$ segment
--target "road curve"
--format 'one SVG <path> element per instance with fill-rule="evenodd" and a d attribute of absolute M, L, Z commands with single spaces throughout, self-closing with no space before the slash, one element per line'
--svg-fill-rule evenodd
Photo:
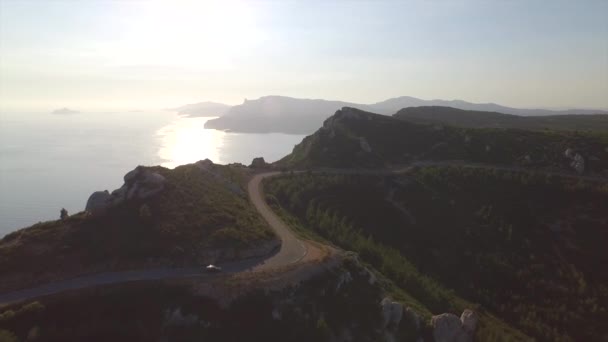
<path fill-rule="evenodd" d="M 250 200 L 258 211 L 282 241 L 280 250 L 269 257 L 261 257 L 224 263 L 222 265 L 222 272 L 218 274 L 211 274 L 202 272 L 202 267 L 170 268 L 162 268 L 101 273 L 83 276 L 54 282 L 31 288 L 0 294 L 0 305 L 27 300 L 43 296 L 74 290 L 104 285 L 123 283 L 135 281 L 169 279 L 193 277 L 206 278 L 211 278 L 226 274 L 231 274 L 245 272 L 265 271 L 295 263 L 301 260 L 307 253 L 307 247 L 292 233 L 288 227 L 279 217 L 275 215 L 265 202 L 261 183 L 264 178 L 275 176 L 279 172 L 269 172 L 254 176 L 248 183 L 248 192 Z"/>
<path fill-rule="evenodd" d="M 220 274 L 229 274 L 270 270 L 298 262 L 307 255 L 310 244 L 303 242 L 297 238 L 284 222 L 272 211 L 265 201 L 262 186 L 263 179 L 278 175 L 281 172 L 268 172 L 255 175 L 248 183 L 247 188 L 250 200 L 257 210 L 282 241 L 280 250 L 276 253 L 269 257 L 263 257 L 231 262 L 222 264 L 223 272 Z M 32 288 L 0 294 L 0 305 L 83 288 L 134 281 L 168 279 L 191 277 L 211 278 L 219 275 L 201 273 L 201 267 L 190 267 L 188 268 L 165 268 L 99 273 L 51 283 Z M 508 171 L 532 171 L 521 167 L 490 165 L 478 163 L 463 163 L 459 161 L 440 161 L 436 162 L 419 162 L 389 169 L 318 169 L 311 172 L 318 173 L 327 173 L 385 175 L 405 173 L 416 166 L 458 166 L 472 168 L 489 168 Z M 556 176 L 606 182 L 605 177 L 581 176 L 543 170 L 534 170 L 534 171 Z"/>
<path fill-rule="evenodd" d="M 307 254 L 307 248 L 303 242 L 299 240 L 289 228 L 272 210 L 265 201 L 262 186 L 263 179 L 280 174 L 280 172 L 270 172 L 256 175 L 248 182 L 248 192 L 250 200 L 257 210 L 281 240 L 281 246 L 279 252 L 263 262 L 265 263 L 255 269 L 261 268 L 265 269 L 292 264 L 302 259 Z"/>

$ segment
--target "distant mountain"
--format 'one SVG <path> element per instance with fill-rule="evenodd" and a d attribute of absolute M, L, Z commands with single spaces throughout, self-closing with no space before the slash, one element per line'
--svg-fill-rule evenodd
<path fill-rule="evenodd" d="M 221 116 L 225 114 L 232 106 L 225 104 L 214 102 L 206 101 L 208 102 L 203 102 L 185 105 L 180 107 L 174 108 L 171 110 L 177 111 L 179 115 L 184 115 L 192 117 L 206 117 Z"/>
<path fill-rule="evenodd" d="M 547 129 L 554 130 L 608 131 L 608 114 L 564 115 L 530 116 L 522 116 L 483 111 L 465 110 L 450 107 L 436 106 L 422 106 L 420 107 L 410 107 L 399 110 L 394 117 L 412 122 L 421 123 L 434 123 L 471 128 L 513 128 L 539 130 Z"/>
<path fill-rule="evenodd" d="M 608 114 L 608 111 L 594 110 L 580 110 L 554 111 L 539 109 L 521 109 L 506 107 L 494 104 L 478 104 L 457 100 L 425 100 L 404 96 L 372 104 L 360 104 L 341 101 L 331 101 L 320 99 L 301 99 L 282 96 L 267 96 L 254 100 L 246 100 L 243 104 L 230 107 L 221 118 L 211 120 L 206 123 L 205 127 L 223 130 L 254 133 L 278 132 L 292 134 L 311 134 L 332 113 L 344 106 L 386 115 L 391 115 L 404 108 L 424 106 L 446 106 L 459 109 L 522 115 L 549 115 L 578 114 Z"/>
<path fill-rule="evenodd" d="M 608 114 L 607 110 L 583 109 L 551 110 L 545 109 L 529 109 L 508 107 L 492 103 L 472 103 L 460 100 L 443 100 L 439 99 L 429 100 L 424 100 L 412 97 L 404 96 L 380 102 L 370 105 L 375 112 L 382 113 L 391 112 L 393 113 L 400 109 L 409 107 L 430 106 L 450 107 L 465 110 L 470 110 L 490 112 L 496 112 L 506 114 L 529 116 L 555 115 L 578 114 Z"/>
<path fill-rule="evenodd" d="M 74 110 L 72 110 L 66 107 L 58 109 L 57 109 L 51 112 L 52 114 L 59 115 L 65 115 L 78 114 L 81 112 Z"/>
<path fill-rule="evenodd" d="M 312 132 L 329 116 L 339 108 L 347 106 L 360 108 L 364 108 L 368 106 L 339 101 L 332 101 L 317 99 L 300 99 L 281 96 L 266 96 L 255 100 L 245 100 L 243 104 L 232 107 L 220 118 L 210 120 L 205 124 L 206 128 L 252 133 L 261 133 L 278 132 L 292 134 L 304 134 Z"/>

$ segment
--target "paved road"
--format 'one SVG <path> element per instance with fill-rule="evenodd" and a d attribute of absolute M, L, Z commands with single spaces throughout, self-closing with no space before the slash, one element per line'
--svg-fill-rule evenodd
<path fill-rule="evenodd" d="M 262 179 L 279 174 L 276 172 L 270 172 L 254 176 L 248 184 L 248 191 L 250 199 L 261 215 L 275 232 L 282 242 L 279 251 L 269 256 L 226 263 L 222 263 L 222 272 L 218 274 L 202 273 L 202 267 L 174 268 L 162 268 L 116 272 L 99 273 L 55 282 L 31 288 L 0 294 L 0 304 L 22 301 L 34 298 L 66 291 L 90 287 L 134 281 L 168 279 L 192 277 L 210 278 L 225 274 L 244 272 L 253 272 L 270 269 L 295 263 L 304 257 L 307 252 L 306 246 L 292 233 L 284 222 L 274 214 L 265 202 L 261 185 Z"/>
<path fill-rule="evenodd" d="M 270 268 L 290 264 L 298 261 L 306 255 L 307 249 L 303 243 L 297 238 L 289 228 L 270 208 L 265 201 L 261 184 L 263 179 L 280 174 L 280 172 L 270 172 L 256 175 L 248 184 L 248 193 L 251 201 L 257 210 L 273 229 L 280 239 L 282 243 L 279 252 L 268 259 L 258 268 Z"/>
<path fill-rule="evenodd" d="M 263 179 L 280 174 L 280 172 L 269 172 L 254 176 L 248 183 L 248 193 L 251 201 L 257 210 L 275 232 L 282 242 L 280 250 L 269 257 L 256 258 L 222 264 L 223 273 L 254 272 L 262 270 L 267 270 L 294 263 L 302 259 L 307 253 L 307 246 L 295 236 L 288 227 L 266 204 L 261 184 Z M 210 278 L 218 275 L 201 273 L 201 268 L 165 268 L 116 272 L 108 272 L 59 281 L 33 288 L 0 294 L 0 304 L 26 300 L 42 296 L 76 289 L 141 280 L 152 280 L 191 277 L 203 277 Z M 438 162 L 422 162 L 386 169 L 318 169 L 312 172 L 317 173 L 366 174 L 373 175 L 383 175 L 404 173 L 416 166 L 458 166 L 476 168 L 489 168 L 512 171 L 529 171 L 531 170 L 519 167 L 466 163 L 459 161 L 442 161 Z M 592 180 L 607 181 L 604 177 L 580 176 L 559 172 L 535 170 L 540 173 L 552 174 L 556 176 Z"/>

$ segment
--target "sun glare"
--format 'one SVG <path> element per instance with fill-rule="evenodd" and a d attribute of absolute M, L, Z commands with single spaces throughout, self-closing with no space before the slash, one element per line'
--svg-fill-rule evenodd
<path fill-rule="evenodd" d="M 231 58 L 242 54 L 263 38 L 261 31 L 256 26 L 254 9 L 247 2 L 227 1 L 154 1 L 137 3 L 123 19 L 126 29 L 119 41 L 120 54 L 113 54 L 114 63 L 120 65 L 144 65 L 223 70 L 231 67 Z"/>
<path fill-rule="evenodd" d="M 204 125 L 210 118 L 179 118 L 158 131 L 157 135 L 161 137 L 161 147 L 159 150 L 159 156 L 163 161 L 162 166 L 170 168 L 174 168 L 180 165 L 192 163 L 204 159 L 208 158 L 215 162 L 220 162 L 219 150 L 223 144 L 225 133 L 218 130 L 204 129 Z"/>

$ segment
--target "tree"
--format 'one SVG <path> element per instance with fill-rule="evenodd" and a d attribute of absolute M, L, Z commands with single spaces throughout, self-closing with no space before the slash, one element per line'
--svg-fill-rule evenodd
<path fill-rule="evenodd" d="M 69 215 L 68 216 L 68 211 L 64 208 L 63 207 L 60 211 L 60 219 L 63 220 L 67 219 Z"/>

